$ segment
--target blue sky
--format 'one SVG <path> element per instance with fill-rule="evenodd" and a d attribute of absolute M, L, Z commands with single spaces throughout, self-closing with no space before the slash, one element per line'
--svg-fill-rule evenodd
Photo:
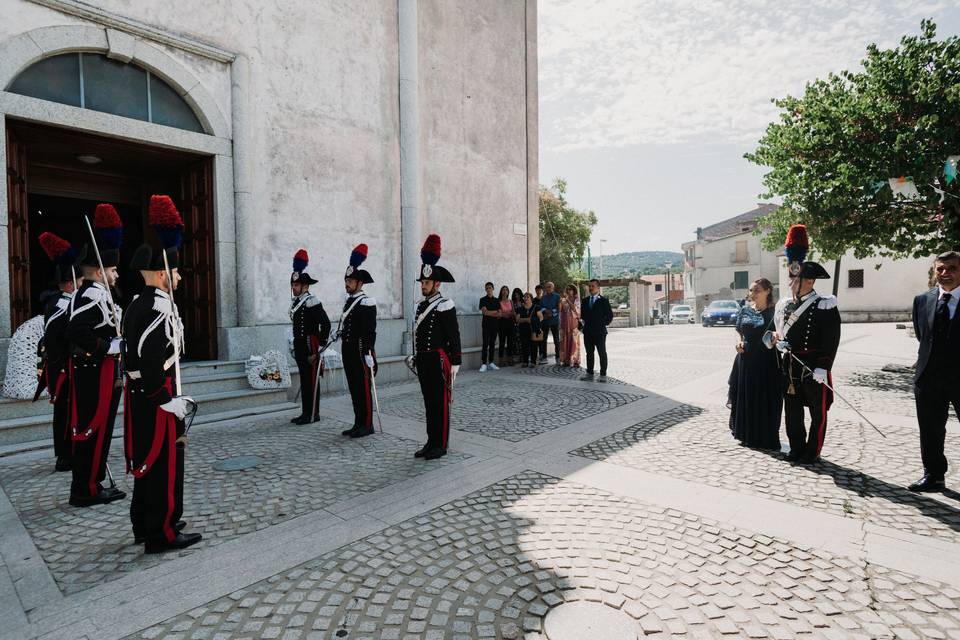
<path fill-rule="evenodd" d="M 639 250 L 679 250 L 680 244 L 693 238 L 695 229 L 752 209 L 759 200 L 764 170 L 742 159 L 777 113 L 769 98 L 802 93 L 805 82 L 831 72 L 857 68 L 869 43 L 895 47 L 902 34 L 918 32 L 921 18 L 934 18 L 940 36 L 955 35 L 960 29 L 960 1 L 924 0 L 883 1 L 769 0 L 539 0 L 540 183 L 549 184 L 558 176 L 568 181 L 568 198 L 575 207 L 595 210 L 600 220 L 592 244 L 595 255 L 603 238 L 603 253 Z"/>

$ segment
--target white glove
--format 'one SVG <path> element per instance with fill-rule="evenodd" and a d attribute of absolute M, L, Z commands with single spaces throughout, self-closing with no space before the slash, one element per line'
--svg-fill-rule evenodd
<path fill-rule="evenodd" d="M 364 356 L 364 360 L 368 368 L 373 369 L 374 365 L 374 359 L 372 355 L 368 354 Z"/>
<path fill-rule="evenodd" d="M 116 355 L 120 354 L 122 343 L 122 338 L 116 337 L 111 339 L 107 354 L 108 355 Z"/>
<path fill-rule="evenodd" d="M 790 349 L 791 345 L 785 340 L 781 339 L 775 345 L 776 349 L 782 353 L 784 353 Z"/>
<path fill-rule="evenodd" d="M 451 387 L 453 383 L 454 383 L 460 367 L 460 365 L 451 365 Z"/>
<path fill-rule="evenodd" d="M 826 384 L 827 382 L 828 373 L 825 369 L 821 368 L 817 368 L 813 370 L 812 375 L 813 380 L 821 384 Z"/>
<path fill-rule="evenodd" d="M 174 414 L 179 419 L 183 419 L 187 412 L 187 407 L 186 402 L 183 398 L 178 396 L 173 398 L 167 403 L 160 405 L 160 408 L 165 411 Z"/>

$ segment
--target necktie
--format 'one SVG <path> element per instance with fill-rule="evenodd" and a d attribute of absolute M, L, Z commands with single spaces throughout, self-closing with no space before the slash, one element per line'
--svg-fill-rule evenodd
<path fill-rule="evenodd" d="M 950 320 L 949 303 L 953 295 L 949 293 L 944 293 L 938 302 L 936 313 L 935 324 L 937 330 L 945 330 L 949 324 Z"/>
<path fill-rule="evenodd" d="M 594 305 L 595 300 L 595 296 L 591 296 L 590 299 L 590 307 L 592 308 Z"/>

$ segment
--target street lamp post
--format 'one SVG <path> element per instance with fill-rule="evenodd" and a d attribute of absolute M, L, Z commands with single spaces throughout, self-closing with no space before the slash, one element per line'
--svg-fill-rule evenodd
<path fill-rule="evenodd" d="M 604 239 L 599 239 L 600 252 L 599 261 L 599 274 L 598 279 L 603 279 L 603 244 L 607 241 Z"/>
<path fill-rule="evenodd" d="M 664 265 L 667 270 L 665 288 L 666 298 L 665 307 L 666 323 L 671 325 L 670 310 L 670 292 L 672 276 L 671 270 L 672 266 L 672 262 L 665 262 Z"/>

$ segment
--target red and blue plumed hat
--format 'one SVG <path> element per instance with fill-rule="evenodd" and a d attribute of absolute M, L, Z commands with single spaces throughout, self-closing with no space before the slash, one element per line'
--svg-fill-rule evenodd
<path fill-rule="evenodd" d="M 432 280 L 436 282 L 455 282 L 453 276 L 443 267 L 437 264 L 441 255 L 441 239 L 439 235 L 435 234 L 429 234 L 421 250 L 421 256 L 422 264 L 419 276 L 417 281 Z"/>
<path fill-rule="evenodd" d="M 166 195 L 152 195 L 150 200 L 148 214 L 148 223 L 156 232 L 164 249 L 175 249 L 181 246 L 183 239 L 184 223 L 182 218 L 171 198 Z"/>
<path fill-rule="evenodd" d="M 79 257 L 76 251 L 68 241 L 51 232 L 44 232 L 39 237 L 39 243 L 48 257 L 55 265 L 55 278 L 57 282 L 68 282 L 72 280 L 73 276 L 72 268 L 78 263 Z"/>
<path fill-rule="evenodd" d="M 368 254 L 368 245 L 360 243 L 352 251 L 349 260 L 349 264 L 346 270 L 344 277 L 358 280 L 363 283 L 368 284 L 374 282 L 372 276 L 365 270 L 359 268 L 367 258 Z"/>
<path fill-rule="evenodd" d="M 309 263 L 309 257 L 307 251 L 301 247 L 294 255 L 292 265 L 293 271 L 291 275 L 291 284 L 295 283 L 306 284 L 315 284 L 317 281 L 309 276 L 305 270 Z"/>
<path fill-rule="evenodd" d="M 800 274 L 809 249 L 809 242 L 805 225 L 799 224 L 795 224 L 789 228 L 784 246 L 789 272 L 795 276 Z"/>

